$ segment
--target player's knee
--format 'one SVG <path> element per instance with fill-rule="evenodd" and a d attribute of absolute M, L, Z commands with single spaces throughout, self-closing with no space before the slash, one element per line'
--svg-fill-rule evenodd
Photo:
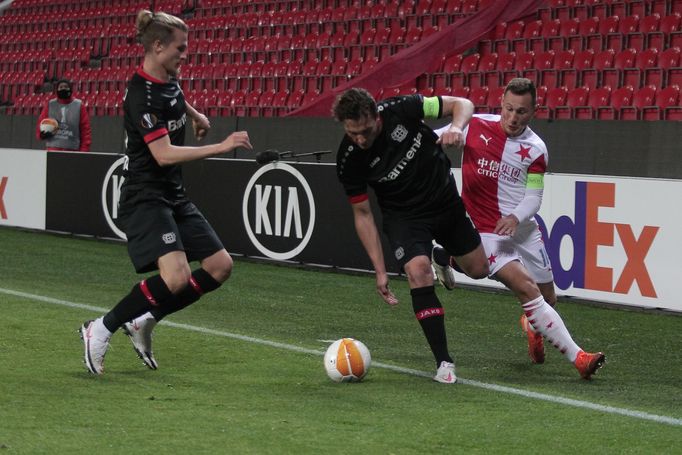
<path fill-rule="evenodd" d="M 489 276 L 489 268 L 487 260 L 482 261 L 470 261 L 465 263 L 465 261 L 457 261 L 462 271 L 468 276 L 473 279 L 481 279 L 485 278 Z"/>
<path fill-rule="evenodd" d="M 224 250 L 210 258 L 210 261 L 205 261 L 202 265 L 211 276 L 217 281 L 221 283 L 225 282 L 230 277 L 233 266 L 233 261 L 231 256 Z"/>
<path fill-rule="evenodd" d="M 409 261 L 405 267 L 405 271 L 412 286 L 421 287 L 433 284 L 433 271 L 429 257 L 423 256 L 419 256 Z"/>
<path fill-rule="evenodd" d="M 163 279 L 170 291 L 174 294 L 176 294 L 183 290 L 188 284 L 191 275 L 191 271 L 188 263 L 186 266 L 180 267 L 162 276 Z"/>

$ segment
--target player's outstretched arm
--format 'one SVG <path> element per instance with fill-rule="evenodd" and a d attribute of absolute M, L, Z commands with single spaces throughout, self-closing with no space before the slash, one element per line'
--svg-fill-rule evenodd
<path fill-rule="evenodd" d="M 388 286 L 388 277 L 385 266 L 381 241 L 371 210 L 369 200 L 366 200 L 361 202 L 352 204 L 355 226 L 357 234 L 361 241 L 375 269 L 377 292 L 387 304 L 392 305 L 400 303 Z"/>
<path fill-rule="evenodd" d="M 233 133 L 228 136 L 220 143 L 194 147 L 184 146 L 175 146 L 171 144 L 170 139 L 168 135 L 163 136 L 156 140 L 148 144 L 149 149 L 157 162 L 160 166 L 168 166 L 201 159 L 232 151 L 238 148 L 244 148 L 248 150 L 253 150 L 247 131 L 239 131 Z"/>

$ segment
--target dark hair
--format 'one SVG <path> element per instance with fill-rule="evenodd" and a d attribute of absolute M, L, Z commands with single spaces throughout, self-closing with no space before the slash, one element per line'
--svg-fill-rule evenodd
<path fill-rule="evenodd" d="M 59 86 L 60 84 L 65 83 L 69 86 L 70 89 L 72 89 L 72 83 L 69 79 L 64 78 L 60 79 L 59 79 L 54 86 L 55 91 Z"/>
<path fill-rule="evenodd" d="M 162 12 L 152 12 L 148 10 L 141 10 L 138 14 L 136 19 L 137 39 L 143 45 L 145 52 L 149 52 L 152 48 L 154 42 L 159 41 L 165 45 L 170 43 L 173 39 L 173 29 L 177 29 L 187 33 L 188 28 L 183 20 L 175 16 Z"/>
<path fill-rule="evenodd" d="M 366 90 L 361 88 L 352 88 L 345 91 L 336 97 L 332 107 L 332 112 L 335 119 L 340 122 L 347 120 L 358 120 L 364 117 L 376 118 L 377 114 L 377 106 L 375 101 L 371 94 Z"/>
<path fill-rule="evenodd" d="M 537 97 L 537 93 L 535 85 L 530 79 L 524 78 L 514 78 L 510 80 L 505 89 L 504 94 L 511 92 L 516 95 L 524 95 L 530 93 L 531 95 L 533 108 L 535 108 Z"/>

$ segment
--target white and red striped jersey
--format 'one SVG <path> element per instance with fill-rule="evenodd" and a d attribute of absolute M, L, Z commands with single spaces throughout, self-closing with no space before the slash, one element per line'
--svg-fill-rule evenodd
<path fill-rule="evenodd" d="M 546 146 L 542 139 L 528 127 L 518 137 L 508 137 L 500 125 L 500 115 L 486 114 L 475 114 L 464 132 L 465 138 L 465 145 L 462 158 L 462 195 L 467 211 L 477 229 L 482 233 L 492 233 L 499 218 L 510 214 L 524 198 L 528 174 L 545 174 L 548 161 L 548 154 Z M 532 216 L 530 220 L 520 220 L 522 224 L 535 222 Z"/>

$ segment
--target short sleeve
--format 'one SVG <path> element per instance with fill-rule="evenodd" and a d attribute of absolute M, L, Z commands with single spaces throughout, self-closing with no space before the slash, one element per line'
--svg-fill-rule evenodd
<path fill-rule="evenodd" d="M 153 100 L 149 100 L 147 93 L 140 91 L 128 92 L 129 104 L 129 111 L 132 124 L 140 134 L 146 144 L 148 144 L 168 134 L 168 130 L 163 115 L 162 106 L 156 104 Z"/>

